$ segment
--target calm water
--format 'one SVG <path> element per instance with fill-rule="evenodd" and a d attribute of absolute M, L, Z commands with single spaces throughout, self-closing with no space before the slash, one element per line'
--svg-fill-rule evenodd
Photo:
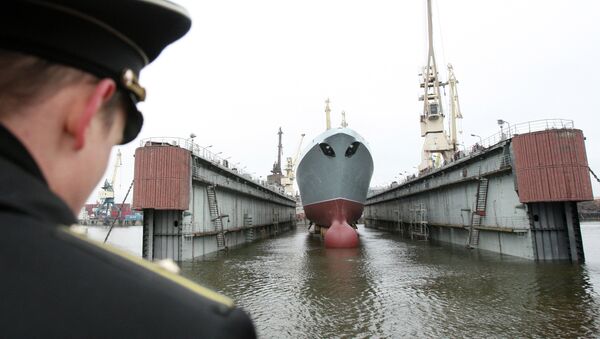
<path fill-rule="evenodd" d="M 361 248 L 349 250 L 326 250 L 319 239 L 308 236 L 303 227 L 277 238 L 262 241 L 235 249 L 226 254 L 212 255 L 182 263 L 182 272 L 185 276 L 228 295 L 251 314 L 261 337 L 327 338 L 342 337 L 471 337 L 600 337 L 600 223 L 586 223 L 581 225 L 587 261 L 583 266 L 564 263 L 536 263 L 505 256 L 467 250 L 461 247 L 436 246 L 423 242 L 411 242 L 387 233 L 361 228 Z M 141 227 L 115 229 L 111 239 L 119 245 L 141 253 Z M 89 232 L 92 237 L 101 238 L 107 232 L 97 228 Z"/>

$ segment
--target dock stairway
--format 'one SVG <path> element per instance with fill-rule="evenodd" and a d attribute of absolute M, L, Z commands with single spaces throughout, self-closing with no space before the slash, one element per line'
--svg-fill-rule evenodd
<path fill-rule="evenodd" d="M 245 232 L 246 242 L 251 242 L 255 240 L 255 229 L 251 226 L 253 226 L 253 223 L 252 216 L 245 214 L 244 217 L 244 224 Z"/>
<path fill-rule="evenodd" d="M 218 204 L 216 193 L 215 185 L 208 185 L 207 188 L 207 193 L 209 206 L 210 216 L 216 231 L 217 247 L 218 251 L 227 249 L 225 238 L 224 230 L 222 221 L 222 217 L 219 213 Z"/>
<path fill-rule="evenodd" d="M 411 240 L 417 239 L 424 240 L 429 240 L 429 230 L 427 218 L 427 211 L 426 207 L 424 203 L 417 203 L 410 210 L 411 215 L 410 226 L 410 234 Z"/>
<path fill-rule="evenodd" d="M 471 226 L 470 224 L 469 233 L 467 247 L 472 248 L 478 246 L 479 240 L 479 228 L 481 225 L 482 218 L 485 217 L 486 213 L 487 197 L 489 183 L 489 179 L 485 178 L 480 178 L 478 184 L 475 210 L 472 215 Z"/>
<path fill-rule="evenodd" d="M 194 238 L 194 225 L 191 223 L 183 223 L 181 227 L 180 232 L 181 237 L 179 245 L 178 244 L 179 250 L 179 259 L 177 260 L 183 260 L 184 252 L 183 254 L 184 247 L 186 248 L 190 248 Z"/>

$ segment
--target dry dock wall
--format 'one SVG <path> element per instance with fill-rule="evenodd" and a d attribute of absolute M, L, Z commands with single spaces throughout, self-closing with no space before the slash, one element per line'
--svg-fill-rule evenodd
<path fill-rule="evenodd" d="M 582 133 L 578 130 L 550 130 L 513 137 L 455 161 L 443 167 L 371 196 L 367 200 L 364 215 L 366 227 L 378 228 L 410 235 L 420 220 L 427 225 L 428 234 L 431 240 L 462 245 L 534 260 L 563 260 L 584 261 L 584 256 L 575 201 L 591 199 L 591 185 L 588 173 L 581 170 L 587 167 Z M 537 152 L 543 152 L 545 157 L 538 157 L 539 161 L 522 159 L 527 156 L 524 151 L 530 152 L 533 143 Z M 554 149 L 557 145 L 556 140 L 560 140 L 560 151 Z M 529 184 L 520 186 L 519 178 Z M 554 188 L 542 190 L 541 186 Z"/>
<path fill-rule="evenodd" d="M 148 259 L 164 259 L 185 260 L 221 250 L 225 250 L 254 240 L 271 236 L 290 229 L 295 226 L 295 201 L 232 170 L 221 161 L 210 160 L 191 152 L 185 147 L 161 144 L 157 145 L 151 143 L 136 150 L 136 165 L 134 183 L 134 209 L 144 210 L 143 256 Z"/>

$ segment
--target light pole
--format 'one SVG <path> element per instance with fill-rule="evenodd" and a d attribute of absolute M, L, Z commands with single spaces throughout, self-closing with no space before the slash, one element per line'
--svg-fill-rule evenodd
<path fill-rule="evenodd" d="M 191 133 L 189 137 L 190 141 L 190 149 L 193 153 L 194 151 L 194 138 L 197 136 L 193 133 Z"/>
<path fill-rule="evenodd" d="M 217 152 L 219 153 L 214 153 L 212 157 L 211 156 L 212 161 L 216 163 L 216 164 L 220 164 L 221 163 L 219 155 L 223 153 L 224 152 Z"/>
<path fill-rule="evenodd" d="M 503 124 L 507 124 L 508 126 L 508 135 L 510 138 L 511 134 L 511 127 L 509 122 L 505 120 L 501 119 L 498 119 L 497 122 L 501 129 L 502 138 L 504 139 L 503 126 Z"/>
<path fill-rule="evenodd" d="M 482 137 L 478 135 L 474 134 L 471 134 L 472 137 L 478 137 L 479 139 L 479 143 L 482 144 Z"/>

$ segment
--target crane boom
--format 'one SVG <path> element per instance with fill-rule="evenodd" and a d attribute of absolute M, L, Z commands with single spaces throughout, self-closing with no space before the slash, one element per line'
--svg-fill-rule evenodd
<path fill-rule="evenodd" d="M 433 167 L 439 167 L 443 161 L 450 161 L 454 151 L 454 147 L 450 145 L 448 137 L 444 128 L 444 115 L 441 98 L 440 87 L 445 85 L 439 81 L 434 49 L 433 38 L 431 0 L 427 0 L 428 54 L 427 63 L 422 72 L 421 86 L 423 93 L 419 99 L 424 102 L 423 112 L 420 117 L 421 135 L 424 139 L 421 163 L 419 166 L 420 171 Z"/>
<path fill-rule="evenodd" d="M 301 136 L 297 149 L 295 155 L 293 159 L 293 167 L 295 167 L 301 150 L 301 148 L 305 134 L 303 133 L 302 132 Z"/>
<path fill-rule="evenodd" d="M 118 169 L 122 164 L 121 153 L 119 149 L 117 152 L 117 156 L 114 167 L 113 172 L 112 179 L 110 183 L 110 184 L 113 188 L 113 191 L 115 186 Z"/>
<path fill-rule="evenodd" d="M 287 157 L 287 165 L 285 170 L 286 174 L 282 181 L 284 188 L 285 192 L 290 195 L 294 195 L 294 188 L 293 190 L 295 175 L 295 168 L 300 152 L 303 140 L 305 133 L 301 134 L 299 143 L 296 152 L 293 157 Z"/>
<path fill-rule="evenodd" d="M 455 76 L 452 65 L 448 63 L 448 82 L 450 94 L 450 109 L 451 113 L 450 120 L 450 142 L 455 152 L 458 150 L 457 119 L 463 118 L 460 108 L 457 86 L 458 82 Z"/>

